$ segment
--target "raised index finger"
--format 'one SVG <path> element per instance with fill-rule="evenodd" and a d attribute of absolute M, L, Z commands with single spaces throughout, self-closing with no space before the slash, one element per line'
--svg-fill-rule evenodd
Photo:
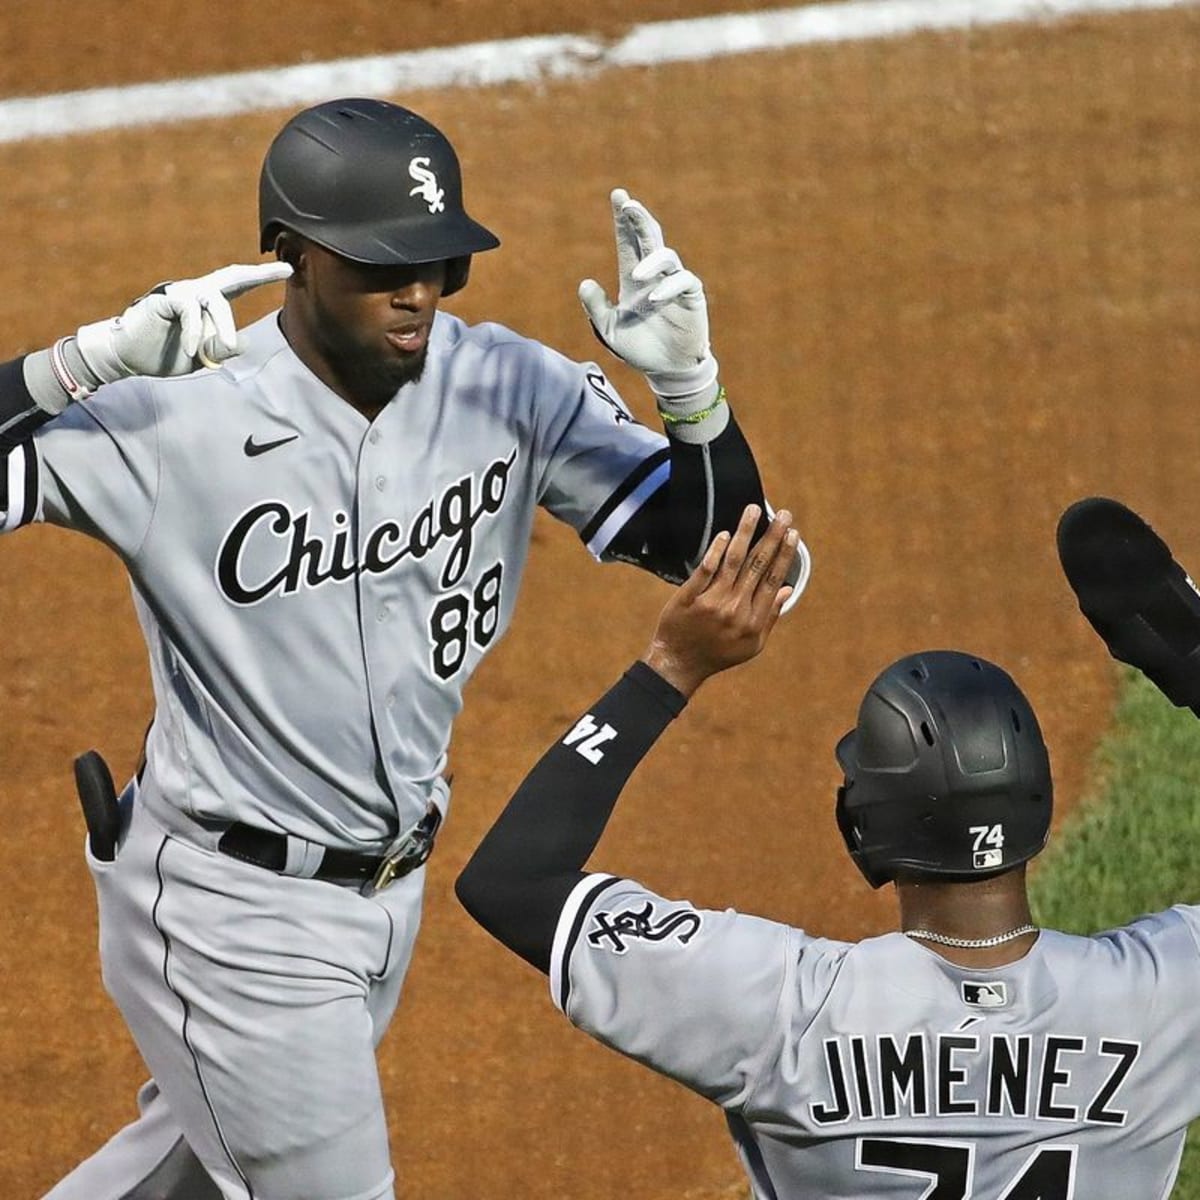
<path fill-rule="evenodd" d="M 614 188 L 610 194 L 617 257 L 618 277 L 621 281 L 626 280 L 640 259 L 641 255 L 636 233 L 625 213 L 625 208 L 630 201 L 629 193 L 624 188 Z"/>
<path fill-rule="evenodd" d="M 257 287 L 270 283 L 284 280 L 291 276 L 292 268 L 290 264 L 278 261 L 258 264 L 235 264 L 220 269 L 197 281 L 201 285 L 207 284 L 217 289 L 225 298 L 233 299 Z"/>
<path fill-rule="evenodd" d="M 665 242 L 661 226 L 645 206 L 635 199 L 629 198 L 622 207 L 621 215 L 634 238 L 641 258 L 664 248 Z"/>

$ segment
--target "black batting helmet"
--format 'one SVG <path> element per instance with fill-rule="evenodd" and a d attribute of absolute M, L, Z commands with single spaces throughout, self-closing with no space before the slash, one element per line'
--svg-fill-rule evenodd
<path fill-rule="evenodd" d="M 447 138 L 434 125 L 407 109 L 381 100 L 350 98 L 314 105 L 291 118 L 271 143 L 261 168 L 259 196 L 260 249 L 270 251 L 279 229 L 289 229 L 354 262 L 382 265 L 405 265 L 447 261 L 445 296 L 465 286 L 472 254 L 497 247 L 500 239 L 468 216 L 463 206 L 461 173 L 457 155 Z"/>
<path fill-rule="evenodd" d="M 893 880 L 899 874 L 963 881 L 997 874 L 1034 857 L 1046 844 L 1052 812 L 1052 783 L 1047 749 L 1031 706 L 1010 675 L 982 658 L 954 651 L 930 651 L 901 658 L 875 678 L 860 705 L 856 727 L 839 741 L 835 753 L 846 778 L 838 792 L 837 821 L 851 856 L 873 888 Z"/>

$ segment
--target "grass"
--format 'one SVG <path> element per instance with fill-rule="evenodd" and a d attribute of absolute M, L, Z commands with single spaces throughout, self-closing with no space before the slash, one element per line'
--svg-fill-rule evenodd
<path fill-rule="evenodd" d="M 1041 924 L 1083 934 L 1123 924 L 1143 913 L 1161 910 L 1175 903 L 1200 901 L 1194 849 L 1200 834 L 1200 722 L 1189 711 L 1176 709 L 1136 671 L 1123 669 L 1114 724 L 1097 749 L 1091 794 L 1063 824 L 1031 876 L 1030 888 L 1035 919 Z M 1172 1200 L 1200 1200 L 1200 1132 L 1193 1126 Z"/>

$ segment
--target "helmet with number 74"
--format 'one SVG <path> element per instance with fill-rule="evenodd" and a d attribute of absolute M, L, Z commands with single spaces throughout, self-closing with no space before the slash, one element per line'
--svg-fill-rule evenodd
<path fill-rule="evenodd" d="M 851 856 L 873 888 L 902 877 L 968 881 L 999 874 L 1033 858 L 1046 844 L 1052 815 L 1052 784 L 1048 752 L 1032 707 L 1008 673 L 984 659 L 956 651 L 930 651 L 903 657 L 874 679 L 860 704 L 856 726 L 837 743 L 836 755 L 845 777 L 837 798 L 837 821 Z"/>

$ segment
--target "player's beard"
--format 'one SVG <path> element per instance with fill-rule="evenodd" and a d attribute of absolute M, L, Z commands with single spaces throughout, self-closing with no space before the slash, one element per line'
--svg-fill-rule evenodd
<path fill-rule="evenodd" d="M 428 351 L 427 345 L 419 353 L 400 357 L 393 353 L 361 350 L 332 361 L 333 365 L 352 393 L 375 405 L 381 405 L 391 400 L 399 389 L 405 385 L 418 382 L 423 373 Z"/>
<path fill-rule="evenodd" d="M 427 358 L 428 343 L 416 354 L 402 356 L 389 346 L 367 341 L 325 313 L 319 313 L 316 328 L 321 351 L 328 365 L 351 396 L 367 406 L 377 408 L 389 402 L 401 387 L 416 382 L 421 378 Z"/>

